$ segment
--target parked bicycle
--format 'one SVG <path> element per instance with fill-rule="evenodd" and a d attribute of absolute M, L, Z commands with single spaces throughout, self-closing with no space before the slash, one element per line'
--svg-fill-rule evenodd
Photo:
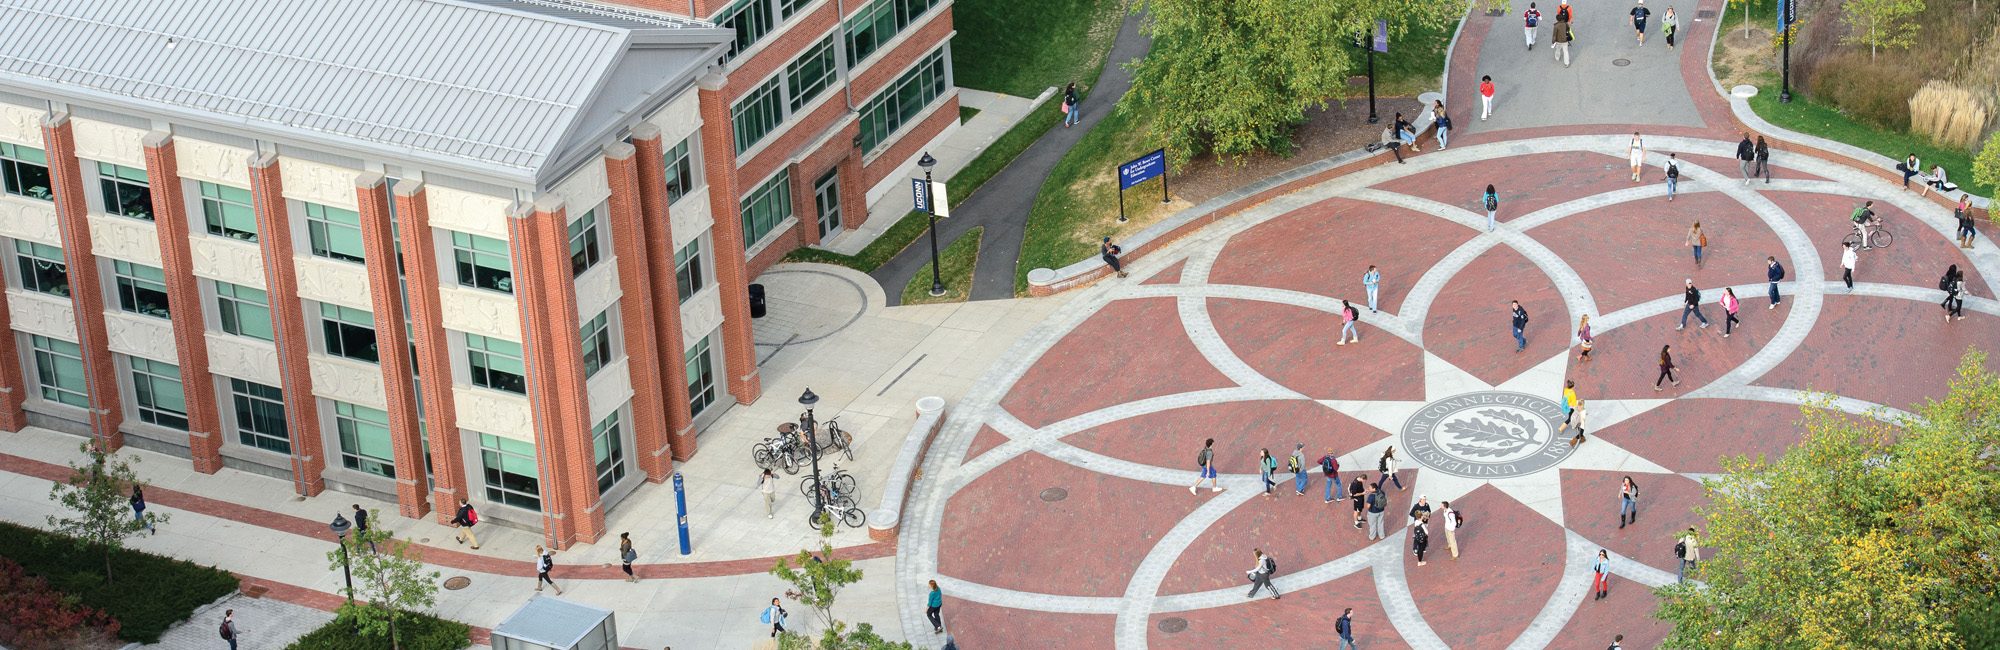
<path fill-rule="evenodd" d="M 851 528 L 857 528 L 865 524 L 865 513 L 855 505 L 852 496 L 835 488 L 828 492 L 824 492 L 822 502 L 817 510 L 810 514 L 808 522 L 814 529 L 819 529 L 827 520 L 837 520 Z"/>
<path fill-rule="evenodd" d="M 796 432 L 796 427 L 789 422 L 778 426 L 779 436 L 772 438 L 768 438 L 753 446 L 753 461 L 760 469 L 782 469 L 789 475 L 797 473 L 801 467 L 812 459 L 811 451 Z"/>
<path fill-rule="evenodd" d="M 855 477 L 835 464 L 831 472 L 824 472 L 821 479 L 828 485 L 832 486 L 837 492 L 851 494 L 856 492 L 858 483 Z M 802 478 L 800 489 L 802 496 L 810 497 L 819 486 L 819 482 L 809 475 Z"/>
<path fill-rule="evenodd" d="M 849 461 L 854 460 L 853 439 L 852 434 L 840 428 L 836 417 L 825 421 L 822 428 L 827 441 L 822 446 L 841 450 Z"/>

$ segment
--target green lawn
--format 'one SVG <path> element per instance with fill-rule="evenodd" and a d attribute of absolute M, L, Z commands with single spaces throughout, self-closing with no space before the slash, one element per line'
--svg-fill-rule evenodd
<path fill-rule="evenodd" d="M 932 282 L 932 264 L 926 263 L 902 290 L 901 303 L 905 305 L 954 302 L 962 302 L 968 299 L 984 227 L 975 227 L 948 244 L 939 254 L 942 268 L 941 280 L 947 289 L 942 296 L 931 296 L 929 292 Z"/>
<path fill-rule="evenodd" d="M 1086 86 L 1094 79 L 1125 12 L 1123 0 L 960 0 L 953 5 L 955 35 L 952 42 L 954 79 L 962 87 L 1033 98 L 1045 89 L 1074 81 Z"/>
<path fill-rule="evenodd" d="M 403 650 L 459 650 L 470 646 L 468 625 L 420 613 L 407 613 L 399 617 L 397 637 Z M 390 647 L 389 639 L 385 636 L 359 635 L 353 632 L 354 627 L 343 611 L 336 619 L 309 633 L 287 646 L 285 650 L 378 650 Z"/>
<path fill-rule="evenodd" d="M 228 572 L 180 560 L 129 550 L 114 551 L 111 560 L 114 582 L 105 582 L 103 554 L 79 549 L 66 539 L 41 530 L 0 522 L 0 555 L 15 560 L 29 573 L 43 577 L 56 590 L 76 597 L 80 603 L 101 610 L 120 622 L 120 639 L 145 643 L 156 642 L 166 629 L 189 616 L 194 610 L 238 589 L 238 580 Z"/>
<path fill-rule="evenodd" d="M 1971 171 L 1971 154 L 1959 149 L 1938 146 L 1923 137 L 1882 129 L 1853 120 L 1833 108 L 1814 103 L 1802 94 L 1795 92 L 1791 103 L 1779 102 L 1779 88 L 1774 84 L 1761 86 L 1757 95 L 1749 99 L 1750 106 L 1757 114 L 1773 124 L 1795 131 L 1827 138 L 1881 154 L 1895 160 L 1902 160 L 1909 152 L 1915 152 L 1927 167 L 1934 164 L 1942 164 L 1954 182 L 1973 194 L 1990 197 L 1995 196 L 1995 186 L 1974 183 Z"/>
<path fill-rule="evenodd" d="M 1442 75 L 1447 48 L 1458 23 L 1454 22 L 1435 28 L 1412 24 L 1403 36 L 1391 36 L 1388 52 L 1374 54 L 1377 79 L 1377 97 L 1413 97 L 1424 92 L 1440 90 L 1438 83 Z M 1355 64 L 1347 71 L 1350 76 L 1367 74 L 1367 59 L 1365 53 L 1355 58 Z M 1342 90 L 1365 101 L 1366 85 Z"/>
<path fill-rule="evenodd" d="M 1025 294 L 1027 271 L 1037 268 L 1060 268 L 1094 254 L 1100 237 L 1117 237 L 1118 190 L 1115 175 L 1116 166 L 1151 151 L 1145 134 L 1152 120 L 1122 102 L 1077 143 L 1052 170 L 1028 217 L 1020 259 L 1015 272 L 1016 294 Z M 1132 189 L 1127 202 L 1128 215 L 1138 216 L 1143 211 L 1161 209 L 1149 183 Z"/>

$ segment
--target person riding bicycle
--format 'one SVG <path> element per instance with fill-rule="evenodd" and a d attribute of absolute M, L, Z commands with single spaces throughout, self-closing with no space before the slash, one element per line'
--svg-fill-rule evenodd
<path fill-rule="evenodd" d="M 1855 210 L 1850 216 L 1855 229 L 1860 233 L 1860 249 L 1870 249 L 1869 239 L 1872 231 L 1879 228 L 1881 224 L 1880 218 L 1872 209 L 1873 201 L 1867 201 Z"/>

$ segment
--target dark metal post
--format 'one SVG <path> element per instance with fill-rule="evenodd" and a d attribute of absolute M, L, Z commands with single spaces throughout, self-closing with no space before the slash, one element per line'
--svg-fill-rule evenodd
<path fill-rule="evenodd" d="M 1782 0 L 1783 4 L 1780 9 L 1780 19 L 1784 28 L 1781 34 L 1783 55 L 1782 54 L 1781 90 L 1780 99 L 1781 103 L 1789 103 L 1791 99 L 1791 94 L 1789 90 L 1789 58 L 1790 24 L 1793 10 L 1792 3 L 1797 0 Z"/>
<path fill-rule="evenodd" d="M 685 556 L 691 554 L 691 543 L 683 477 L 677 470 L 673 475 L 672 480 L 675 492 L 678 518 L 678 540 L 681 555 Z"/>
<path fill-rule="evenodd" d="M 1364 41 L 1364 46 L 1367 51 L 1367 68 L 1369 103 L 1369 114 L 1367 122 L 1371 124 L 1378 123 L 1379 119 L 1376 110 L 1376 93 L 1374 63 L 1374 56 L 1375 50 L 1372 43 L 1373 36 L 1371 33 Z"/>
<path fill-rule="evenodd" d="M 820 452 L 815 430 L 816 424 L 813 411 L 813 407 L 819 399 L 808 387 L 798 400 L 800 404 L 806 407 L 806 411 L 801 416 L 802 433 L 806 437 L 812 460 L 813 493 L 815 518 L 825 513 L 825 499 L 826 485 L 822 480 L 819 462 Z M 809 521 L 815 520 L 809 517 Z"/>
<path fill-rule="evenodd" d="M 1162 204 L 1170 203 L 1170 199 L 1168 193 L 1168 181 L 1169 171 L 1167 168 L 1166 161 L 1162 160 L 1162 170 L 1160 176 L 1162 183 Z"/>
<path fill-rule="evenodd" d="M 941 266 L 936 227 L 937 197 L 932 184 L 932 169 L 937 161 L 926 152 L 919 161 L 919 166 L 925 170 L 925 188 L 928 206 L 929 232 L 933 272 L 933 280 L 929 293 L 933 297 L 945 295 L 945 287 L 941 280 Z M 815 453 L 815 466 L 817 462 L 817 453 Z"/>
<path fill-rule="evenodd" d="M 329 525 L 330 530 L 336 535 L 341 551 L 341 557 L 343 565 L 343 574 L 347 590 L 346 594 L 348 605 L 353 603 L 353 589 L 350 563 L 347 546 L 345 542 L 345 536 L 352 526 L 342 515 L 336 514 L 335 518 Z"/>

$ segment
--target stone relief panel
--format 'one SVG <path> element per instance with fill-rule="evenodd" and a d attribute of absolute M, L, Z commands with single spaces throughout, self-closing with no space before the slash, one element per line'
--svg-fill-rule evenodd
<path fill-rule="evenodd" d="M 341 401 L 377 409 L 386 409 L 386 400 L 383 394 L 381 382 L 382 376 L 379 366 L 318 354 L 312 354 L 307 357 L 314 396 Z"/>
<path fill-rule="evenodd" d="M 217 183 L 244 189 L 250 189 L 249 166 L 253 151 L 192 138 L 176 136 L 174 140 L 174 148 L 179 174 L 187 179 Z"/>
<path fill-rule="evenodd" d="M 587 381 L 587 391 L 590 423 L 594 426 L 629 401 L 634 393 L 630 380 L 629 359 L 622 357 L 616 361 L 602 368 Z"/>
<path fill-rule="evenodd" d="M 458 425 L 462 428 L 512 439 L 535 442 L 532 417 L 526 397 L 501 392 L 455 385 L 453 391 Z"/>
<path fill-rule="evenodd" d="M 74 315 L 69 301 L 39 293 L 13 289 L 6 291 L 13 329 L 74 342 L 78 340 L 75 330 Z"/>
<path fill-rule="evenodd" d="M 692 347 L 723 322 L 723 313 L 719 297 L 719 289 L 712 285 L 682 304 L 682 333 L 684 350 Z"/>
<path fill-rule="evenodd" d="M 575 279 L 575 287 L 578 313 L 577 324 L 593 318 L 616 303 L 622 293 L 618 283 L 617 258 L 608 256 L 598 265 Z"/>
<path fill-rule="evenodd" d="M 45 109 L 24 107 L 12 104 L 0 103 L 0 140 L 45 150 L 41 132 L 41 121 L 47 114 Z"/>
<path fill-rule="evenodd" d="M 157 268 L 162 267 L 157 231 L 153 223 L 125 217 L 92 215 L 88 219 L 91 235 L 91 249 L 95 255 L 143 264 Z"/>
<path fill-rule="evenodd" d="M 275 343 L 244 337 L 212 332 L 205 336 L 209 356 L 210 370 L 215 374 L 242 379 L 270 386 L 283 386 L 282 374 L 278 366 Z"/>
<path fill-rule="evenodd" d="M 668 209 L 675 250 L 678 251 L 707 231 L 712 227 L 713 220 L 708 198 L 709 186 L 705 184 L 685 195 Z"/>
<path fill-rule="evenodd" d="M 189 238 L 193 269 L 196 275 L 254 288 L 263 288 L 266 282 L 261 248 L 255 244 L 222 237 L 197 236 Z"/>
<path fill-rule="evenodd" d="M 109 162 L 130 167 L 145 168 L 143 140 L 147 131 L 123 126 L 76 118 L 72 118 L 72 123 L 77 157 L 87 160 Z"/>
<path fill-rule="evenodd" d="M 355 180 L 363 171 L 332 166 L 299 158 L 286 157 L 279 162 L 284 197 L 351 210 L 358 210 L 355 189 Z"/>
<path fill-rule="evenodd" d="M 509 239 L 506 212 L 511 203 L 510 199 L 427 184 L 424 191 L 428 205 L 428 212 L 432 227 L 475 234 L 502 240 Z"/>
<path fill-rule="evenodd" d="M 609 197 L 608 174 L 603 163 L 603 159 L 601 155 L 595 157 L 553 188 L 552 193 L 562 197 L 565 203 L 566 219 L 575 220 L 586 211 L 595 209 Z M 605 221 L 606 215 L 599 214 L 600 224 Z"/>
<path fill-rule="evenodd" d="M 177 363 L 177 344 L 174 338 L 171 321 L 114 310 L 106 310 L 105 317 L 109 348 L 116 352 L 128 355 Z"/>
<path fill-rule="evenodd" d="M 699 97 L 697 88 L 691 87 L 646 120 L 661 130 L 663 147 L 669 149 L 675 146 L 684 139 L 698 131 L 702 123 L 699 108 Z"/>
<path fill-rule="evenodd" d="M 521 340 L 520 317 L 518 303 L 513 297 L 492 292 L 452 285 L 438 287 L 442 326 L 447 329 L 500 338 L 517 342 Z"/>
<path fill-rule="evenodd" d="M 294 257 L 299 295 L 305 299 L 336 304 L 359 309 L 373 311 L 367 275 L 364 266 L 305 255 L 298 255 Z"/>
<path fill-rule="evenodd" d="M 56 246 L 61 246 L 61 231 L 53 203 L 9 196 L 0 196 L 0 236 L 33 241 Z"/>

